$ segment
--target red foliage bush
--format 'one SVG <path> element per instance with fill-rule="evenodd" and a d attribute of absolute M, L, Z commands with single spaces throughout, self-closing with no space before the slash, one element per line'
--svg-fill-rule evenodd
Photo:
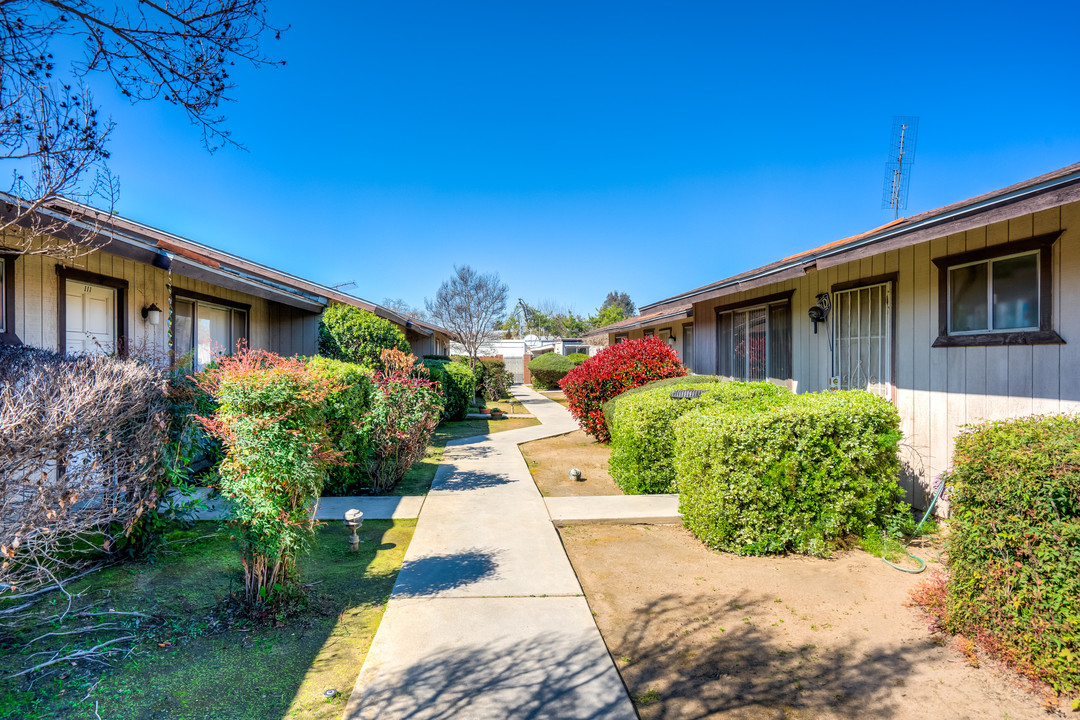
<path fill-rule="evenodd" d="M 602 410 L 603 404 L 620 393 L 655 380 L 684 376 L 689 374 L 673 350 L 663 341 L 655 336 L 616 344 L 607 348 L 570 371 L 559 383 L 568 401 L 569 409 L 584 430 L 602 442 L 609 442 L 610 436 Z"/>

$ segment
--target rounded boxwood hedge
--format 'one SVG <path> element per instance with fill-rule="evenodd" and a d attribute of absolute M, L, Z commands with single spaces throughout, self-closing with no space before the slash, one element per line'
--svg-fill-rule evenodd
<path fill-rule="evenodd" d="M 674 422 L 675 471 L 685 526 L 704 543 L 717 549 L 744 555 L 791 552 L 828 556 L 834 544 L 845 535 L 861 536 L 881 525 L 902 508 L 897 449 L 900 437 L 897 409 L 888 401 L 862 390 L 800 395 L 759 396 L 751 399 L 702 407 L 685 414 Z"/>
<path fill-rule="evenodd" d="M 433 360 L 426 360 L 423 365 L 429 370 L 431 379 L 439 382 L 440 388 L 444 401 L 444 417 L 449 420 L 461 420 L 465 418 L 476 391 L 476 383 L 474 375 L 468 365 L 462 363 Z"/>
<path fill-rule="evenodd" d="M 613 420 L 615 407 L 619 401 L 637 394 L 654 388 L 665 387 L 676 384 L 681 385 L 679 389 L 690 389 L 690 385 L 701 384 L 714 384 L 726 379 L 713 375 L 687 375 L 680 377 L 671 377 L 652 381 L 640 386 L 628 389 L 603 403 L 602 410 L 607 427 L 610 433 Z"/>
<path fill-rule="evenodd" d="M 532 377 L 532 384 L 534 389 L 541 390 L 557 389 L 559 381 L 565 377 L 570 371 L 588 359 L 588 355 L 577 353 L 565 356 L 550 352 L 539 356 L 531 360 L 528 367 Z"/>
<path fill-rule="evenodd" d="M 656 381 L 624 393 L 604 406 L 614 405 L 610 425 L 612 453 L 609 459 L 609 470 L 615 482 L 628 494 L 672 493 L 676 491 L 674 460 L 675 450 L 673 424 L 682 415 L 702 407 L 761 398 L 773 398 L 791 394 L 787 389 L 768 382 L 749 383 L 724 381 L 706 376 L 689 376 Z M 683 389 L 695 389 L 705 391 L 701 397 L 690 399 L 671 399 L 671 392 Z"/>

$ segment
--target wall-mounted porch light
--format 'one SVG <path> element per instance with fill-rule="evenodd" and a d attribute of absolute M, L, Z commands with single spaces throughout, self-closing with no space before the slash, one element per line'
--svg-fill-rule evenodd
<path fill-rule="evenodd" d="M 811 307 L 808 311 L 808 315 L 814 327 L 814 334 L 817 334 L 817 324 L 820 322 L 825 322 L 831 309 L 831 301 L 828 293 L 821 293 L 816 296 L 817 304 Z"/>
<path fill-rule="evenodd" d="M 149 324 L 156 326 L 160 322 L 162 311 L 153 302 L 150 305 L 143 308 L 141 312 L 142 317 L 149 322 Z"/>

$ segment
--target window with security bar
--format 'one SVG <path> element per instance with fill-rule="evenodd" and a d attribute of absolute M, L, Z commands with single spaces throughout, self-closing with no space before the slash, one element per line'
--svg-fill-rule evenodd
<path fill-rule="evenodd" d="M 891 400 L 892 390 L 892 283 L 888 282 L 832 292 L 832 314 L 834 338 L 834 384 L 843 390 L 858 389 L 867 390 Z"/>
<path fill-rule="evenodd" d="M 791 318 L 790 303 L 786 300 L 778 303 L 718 312 L 718 375 L 745 381 L 760 381 L 770 379 L 788 380 L 791 376 Z"/>

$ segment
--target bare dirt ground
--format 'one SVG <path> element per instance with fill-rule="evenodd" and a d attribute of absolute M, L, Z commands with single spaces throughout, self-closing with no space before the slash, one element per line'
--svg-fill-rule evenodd
<path fill-rule="evenodd" d="M 604 638 L 643 720 L 725 718 L 745 720 L 881 718 L 903 720 L 1047 718 L 1040 696 L 1027 691 L 1021 678 L 980 655 L 981 668 L 971 667 L 950 641 L 932 636 L 919 610 L 905 606 L 909 591 L 925 577 L 892 570 L 872 555 L 856 550 L 842 552 L 830 561 L 799 556 L 750 558 L 712 552 L 679 526 L 565 526 L 559 531 Z M 926 559 L 937 559 L 933 548 L 914 551 Z"/>
<path fill-rule="evenodd" d="M 526 443 L 520 446 L 534 480 L 542 495 L 554 497 L 579 496 L 622 495 L 622 491 L 614 482 L 608 472 L 608 461 L 611 451 L 608 446 L 600 443 L 583 431 L 579 430 L 568 434 Z M 581 471 L 583 480 L 575 481 L 569 477 L 569 471 L 575 467 Z"/>

